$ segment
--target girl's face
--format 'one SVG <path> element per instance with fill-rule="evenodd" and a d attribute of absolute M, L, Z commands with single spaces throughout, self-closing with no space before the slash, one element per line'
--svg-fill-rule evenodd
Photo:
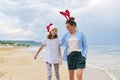
<path fill-rule="evenodd" d="M 52 36 L 55 36 L 57 33 L 57 29 L 55 28 L 50 31 L 50 32 Z"/>
<path fill-rule="evenodd" d="M 66 28 L 70 33 L 75 30 L 75 27 L 70 25 L 68 22 L 66 25 Z"/>

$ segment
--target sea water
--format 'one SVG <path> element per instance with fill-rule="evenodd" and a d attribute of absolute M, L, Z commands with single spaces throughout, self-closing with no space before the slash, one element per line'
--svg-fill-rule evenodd
<path fill-rule="evenodd" d="M 87 63 L 89 65 L 100 69 L 105 71 L 109 76 L 110 78 L 111 76 L 112 80 L 120 80 L 120 45 L 91 45 L 93 46 L 89 46 L 88 52 L 88 56 Z"/>

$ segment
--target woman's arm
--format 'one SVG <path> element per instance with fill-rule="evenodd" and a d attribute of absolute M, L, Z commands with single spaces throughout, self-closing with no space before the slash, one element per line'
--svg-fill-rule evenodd
<path fill-rule="evenodd" d="M 67 34 L 65 34 L 60 41 L 60 46 L 65 45 L 65 39 Z"/>
<path fill-rule="evenodd" d="M 34 57 L 34 59 L 36 59 L 40 51 L 43 49 L 44 46 L 43 43 L 37 52 Z"/>
<path fill-rule="evenodd" d="M 82 38 L 83 50 L 83 52 L 86 59 L 87 57 L 87 44 L 85 35 L 83 34 Z"/>

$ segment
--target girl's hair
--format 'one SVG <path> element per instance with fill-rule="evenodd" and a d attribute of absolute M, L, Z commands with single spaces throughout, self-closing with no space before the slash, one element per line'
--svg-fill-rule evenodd
<path fill-rule="evenodd" d="M 75 21 L 74 22 L 75 18 L 73 17 L 69 17 L 71 18 L 67 20 L 66 23 L 67 25 L 68 23 L 72 26 L 75 26 L 76 28 L 76 24 L 77 25 Z"/>
<path fill-rule="evenodd" d="M 47 37 L 48 39 L 52 39 L 52 37 L 51 32 Z M 53 39 L 59 38 L 58 37 L 57 33 L 56 35 L 54 35 Z"/>

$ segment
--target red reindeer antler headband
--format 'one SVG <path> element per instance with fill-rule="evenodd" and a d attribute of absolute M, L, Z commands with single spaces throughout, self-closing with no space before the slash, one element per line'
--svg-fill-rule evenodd
<path fill-rule="evenodd" d="M 67 20 L 70 19 L 70 14 L 69 10 L 66 9 L 64 13 L 64 11 L 60 11 L 60 14 L 64 16 Z"/>

